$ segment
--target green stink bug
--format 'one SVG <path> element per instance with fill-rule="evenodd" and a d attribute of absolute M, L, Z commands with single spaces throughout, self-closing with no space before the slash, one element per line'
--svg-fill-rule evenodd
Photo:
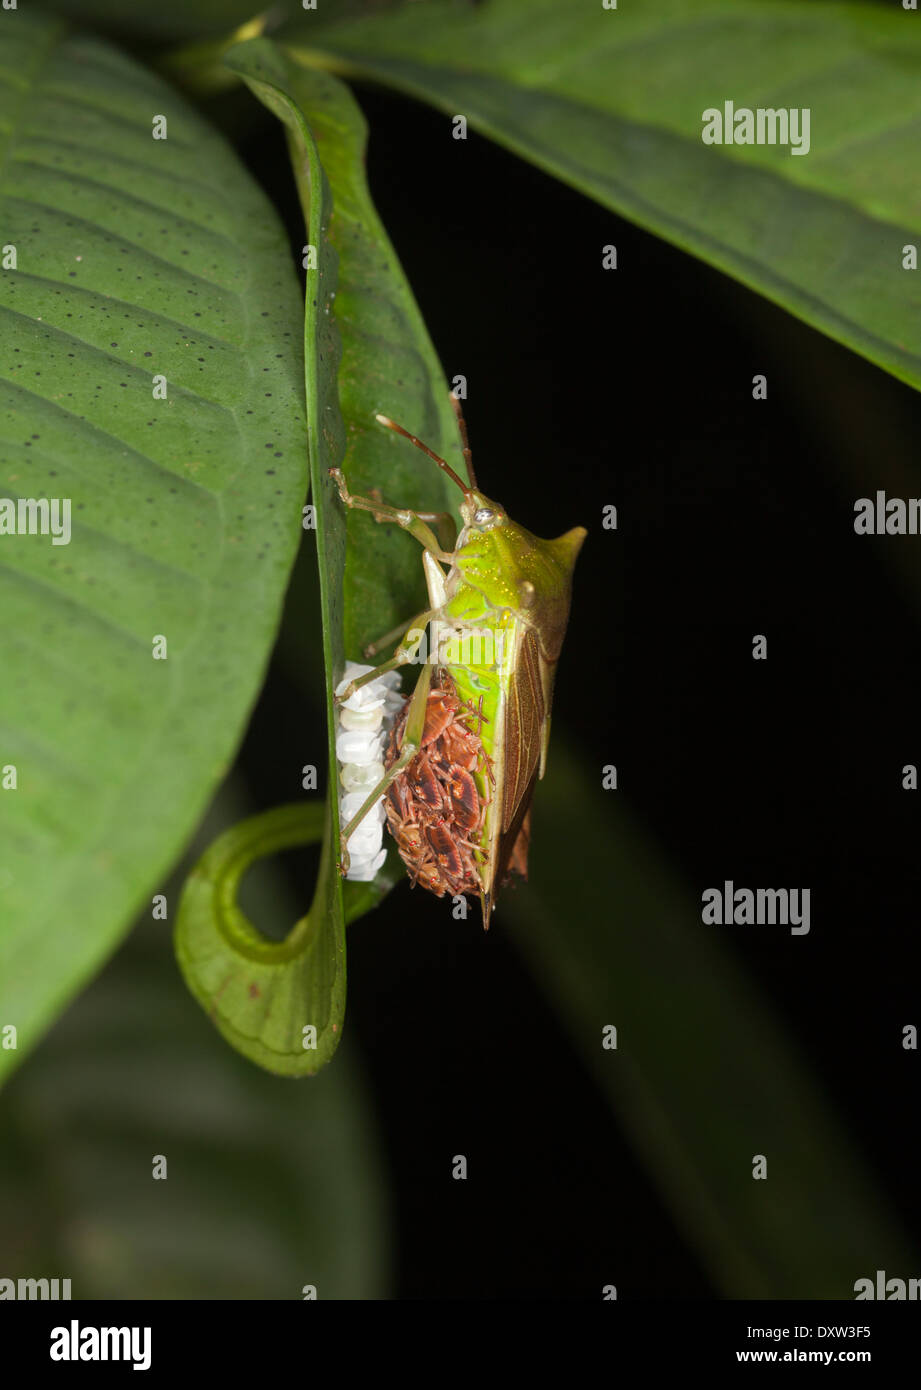
<path fill-rule="evenodd" d="M 377 521 L 398 524 L 423 545 L 423 562 L 430 608 L 375 643 L 369 654 L 404 633 L 391 659 L 349 683 L 336 698 L 341 701 L 383 673 L 416 661 L 429 624 L 434 634 L 409 706 L 399 755 L 340 834 L 340 871 L 346 873 L 349 863 L 347 843 L 354 830 L 407 767 L 421 747 L 433 666 L 448 673 L 461 702 L 478 711 L 480 734 L 489 768 L 477 773 L 478 791 L 487 808 L 476 854 L 484 928 L 488 928 L 497 889 L 511 863 L 521 871 L 527 855 L 527 818 L 536 781 L 545 773 L 554 675 L 568 621 L 574 564 L 587 532 L 580 526 L 553 540 L 539 539 L 511 520 L 503 508 L 478 490 L 459 401 L 452 393 L 468 475 L 468 484 L 422 442 L 383 414 L 376 419 L 423 450 L 452 480 L 464 494 L 459 508 L 464 524 L 451 550 L 442 547 L 432 525 L 444 532 L 450 517 L 395 508 L 377 500 L 350 495 L 341 469 L 330 469 L 345 506 L 370 511 Z"/>

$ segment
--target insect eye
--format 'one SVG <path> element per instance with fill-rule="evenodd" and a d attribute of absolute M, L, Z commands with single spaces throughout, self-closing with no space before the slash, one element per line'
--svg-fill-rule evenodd
<path fill-rule="evenodd" d="M 474 515 L 474 522 L 479 525 L 483 525 L 491 522 L 495 519 L 495 515 L 494 511 L 488 508 L 478 508 Z"/>

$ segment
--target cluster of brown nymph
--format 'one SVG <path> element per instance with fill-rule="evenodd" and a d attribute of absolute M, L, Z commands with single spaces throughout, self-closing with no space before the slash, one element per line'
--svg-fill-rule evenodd
<path fill-rule="evenodd" d="M 384 800 L 388 824 L 413 883 L 419 883 L 437 896 L 481 893 L 482 885 L 478 864 L 479 840 L 484 823 L 489 790 L 495 784 L 490 760 L 484 750 L 481 736 L 482 714 L 460 700 L 447 672 L 439 669 L 428 695 L 423 733 L 418 753 L 391 785 Z M 388 770 L 398 758 L 407 720 L 409 700 L 393 724 L 385 759 Z M 483 773 L 487 797 L 480 797 L 475 774 Z"/>

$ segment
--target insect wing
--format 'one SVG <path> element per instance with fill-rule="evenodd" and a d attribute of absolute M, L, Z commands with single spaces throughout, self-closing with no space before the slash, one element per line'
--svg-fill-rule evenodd
<path fill-rule="evenodd" d="M 533 794 L 534 775 L 540 765 L 544 725 L 549 712 L 545 703 L 544 686 L 541 669 L 542 661 L 536 637 L 532 631 L 516 625 L 516 639 L 504 702 L 505 712 L 503 735 L 503 789 L 501 811 L 501 830 L 505 835 L 515 821 L 527 795 Z"/>
<path fill-rule="evenodd" d="M 496 776 L 495 798 L 490 808 L 485 861 L 481 867 L 484 924 L 488 926 L 497 891 L 510 868 L 526 876 L 530 805 L 536 783 L 542 772 L 545 732 L 549 719 L 548 697 L 552 682 L 548 679 L 535 632 L 517 621 L 508 633 L 508 656 L 502 683 L 496 743 L 493 748 Z"/>

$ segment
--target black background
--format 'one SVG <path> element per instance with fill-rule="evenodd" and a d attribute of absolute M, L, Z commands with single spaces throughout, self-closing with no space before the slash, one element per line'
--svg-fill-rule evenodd
<path fill-rule="evenodd" d="M 467 422 L 481 486 L 535 533 L 550 536 L 581 522 L 590 532 L 578 566 L 572 620 L 557 683 L 554 724 L 565 727 L 594 777 L 615 751 L 622 797 L 695 894 L 730 877 L 738 884 L 811 887 L 813 931 L 801 939 L 725 930 L 797 1042 L 892 1204 L 917 1233 L 914 1129 L 918 1054 L 901 1050 L 902 1026 L 917 1022 L 917 794 L 901 790 L 902 764 L 921 761 L 917 732 L 921 538 L 858 538 L 853 532 L 853 501 L 880 488 L 918 496 L 914 446 L 921 420 L 916 394 L 755 295 L 478 137 L 455 141 L 447 117 L 365 87 L 357 92 L 372 129 L 367 166 L 373 195 L 412 285 L 447 375 L 468 378 Z M 399 1297 L 594 1296 L 614 1281 L 623 1297 L 714 1297 L 718 1294 L 682 1236 L 497 919 L 488 937 L 402 885 L 381 907 L 349 928 L 349 1031 L 358 1040 L 382 1136 L 395 1210 Z M 290 748 L 306 717 L 300 692 L 276 661 L 243 748 L 243 767 L 257 807 L 291 799 Z M 261 127 L 242 153 L 284 214 L 295 246 L 302 232 L 281 141 Z M 468 1182 L 446 1181 L 453 1153 L 468 1155 Z M 311 866 L 291 861 L 300 896 L 310 897 Z M 602 507 L 618 506 L 619 530 L 602 530 Z M 768 661 L 752 661 L 753 635 L 768 637 Z M 767 375 L 767 401 L 752 400 L 754 374 Z M 618 269 L 602 269 L 604 245 L 617 246 Z M 565 853 L 579 856 L 578 816 Z M 539 852 L 539 794 L 532 854 Z"/>

